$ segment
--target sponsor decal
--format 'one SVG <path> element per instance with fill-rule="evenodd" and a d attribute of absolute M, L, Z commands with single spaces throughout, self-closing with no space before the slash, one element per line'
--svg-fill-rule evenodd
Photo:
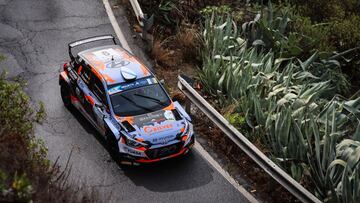
<path fill-rule="evenodd" d="M 126 60 L 117 60 L 113 59 L 115 60 L 106 64 L 106 68 L 120 68 L 126 66 L 130 64 L 130 62 Z"/>
<path fill-rule="evenodd" d="M 125 152 L 132 155 L 138 156 L 142 156 L 142 153 L 125 145 L 123 147 Z"/>
<path fill-rule="evenodd" d="M 155 143 L 167 144 L 170 140 L 174 139 L 175 136 L 171 135 L 167 135 L 169 136 L 166 136 L 158 138 L 155 138 L 151 141 Z"/>
<path fill-rule="evenodd" d="M 146 126 L 143 128 L 144 132 L 148 134 L 152 134 L 155 133 L 160 132 L 174 128 L 173 127 L 173 125 L 171 124 L 165 124 L 167 125 L 151 126 Z"/>
<path fill-rule="evenodd" d="M 123 83 L 120 85 L 110 88 L 108 91 L 110 95 L 113 94 L 127 90 L 133 89 L 136 88 L 143 86 L 149 85 L 153 84 L 156 80 L 155 78 L 152 78 L 148 79 L 140 79 L 133 82 L 127 83 Z"/>
<path fill-rule="evenodd" d="M 97 59 L 103 61 L 109 61 L 113 59 L 111 58 L 120 58 L 121 56 L 118 52 L 111 48 L 103 50 L 101 50 L 93 52 L 93 54 L 96 58 Z"/>
<path fill-rule="evenodd" d="M 170 120 L 175 121 L 175 117 L 171 111 L 167 110 L 164 112 L 164 117 L 168 120 Z"/>
<path fill-rule="evenodd" d="M 134 122 L 137 126 L 141 128 L 142 127 L 148 125 L 153 125 L 155 123 L 159 123 L 164 121 L 167 119 L 164 116 L 164 112 L 165 111 L 162 110 L 158 111 L 146 114 L 139 116 L 134 117 Z"/>

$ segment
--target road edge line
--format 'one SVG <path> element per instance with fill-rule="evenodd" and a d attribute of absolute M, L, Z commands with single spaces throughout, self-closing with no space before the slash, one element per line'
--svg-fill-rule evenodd
<path fill-rule="evenodd" d="M 254 203 L 259 203 L 259 201 L 250 193 L 233 178 L 228 172 L 224 170 L 216 160 L 202 147 L 201 144 L 196 141 L 194 147 L 200 155 L 212 165 L 218 172 L 244 196 L 249 202 Z"/>
<path fill-rule="evenodd" d="M 132 53 L 132 50 L 129 45 L 125 38 L 125 37 L 122 31 L 121 30 L 119 25 L 114 14 L 109 2 L 109 0 L 102 0 L 107 14 L 111 24 L 114 30 L 116 35 L 122 46 L 122 47 L 131 53 Z"/>
<path fill-rule="evenodd" d="M 243 187 L 227 172 L 220 166 L 218 162 L 216 162 L 206 150 L 196 141 L 195 142 L 194 149 L 206 160 L 207 160 L 210 165 L 211 165 L 234 187 L 250 202 L 253 203 L 258 203 L 259 201 L 255 199 L 256 198 L 252 195 Z M 113 28 L 122 46 L 130 52 L 132 52 L 119 25 L 116 19 L 109 2 L 108 0 L 102 0 L 105 7 L 106 12 Z"/>

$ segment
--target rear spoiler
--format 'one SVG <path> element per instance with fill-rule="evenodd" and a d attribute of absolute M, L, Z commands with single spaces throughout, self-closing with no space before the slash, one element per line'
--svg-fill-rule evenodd
<path fill-rule="evenodd" d="M 101 35 L 103 36 L 98 36 L 87 38 L 72 42 L 68 44 L 69 51 L 69 55 L 71 60 L 74 60 L 74 57 L 71 50 L 72 48 L 85 44 L 97 41 L 106 40 L 113 40 L 114 44 L 117 44 L 115 40 L 115 37 L 111 35 Z"/>

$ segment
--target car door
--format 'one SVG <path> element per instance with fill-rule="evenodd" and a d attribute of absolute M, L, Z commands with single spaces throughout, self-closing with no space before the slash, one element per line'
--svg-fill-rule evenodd
<path fill-rule="evenodd" d="M 83 64 L 82 63 L 80 71 L 79 69 L 80 76 L 78 80 L 77 81 L 77 85 L 75 91 L 76 96 L 81 104 L 81 108 L 79 110 L 84 111 L 82 112 L 86 114 L 86 118 L 87 117 L 93 121 L 94 121 L 94 114 L 93 109 L 95 105 L 94 95 L 91 91 L 90 87 L 92 78 L 95 77 L 91 70 L 87 65 Z"/>
<path fill-rule="evenodd" d="M 105 124 L 104 119 L 108 117 L 109 115 L 109 110 L 108 103 L 106 98 L 106 94 L 104 86 L 101 80 L 97 77 L 93 77 L 91 83 L 90 88 L 95 96 L 94 99 L 95 104 L 93 110 L 94 112 L 93 117 L 94 115 L 94 120 L 98 126 L 100 128 L 105 131 Z"/>

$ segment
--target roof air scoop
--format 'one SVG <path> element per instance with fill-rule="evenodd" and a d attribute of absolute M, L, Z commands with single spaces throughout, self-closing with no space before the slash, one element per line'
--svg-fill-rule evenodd
<path fill-rule="evenodd" d="M 121 71 L 120 69 L 123 78 L 125 78 L 123 79 L 127 81 L 130 80 L 135 80 L 137 77 L 136 73 L 133 72 L 133 71 L 126 67 L 121 67 Z"/>

